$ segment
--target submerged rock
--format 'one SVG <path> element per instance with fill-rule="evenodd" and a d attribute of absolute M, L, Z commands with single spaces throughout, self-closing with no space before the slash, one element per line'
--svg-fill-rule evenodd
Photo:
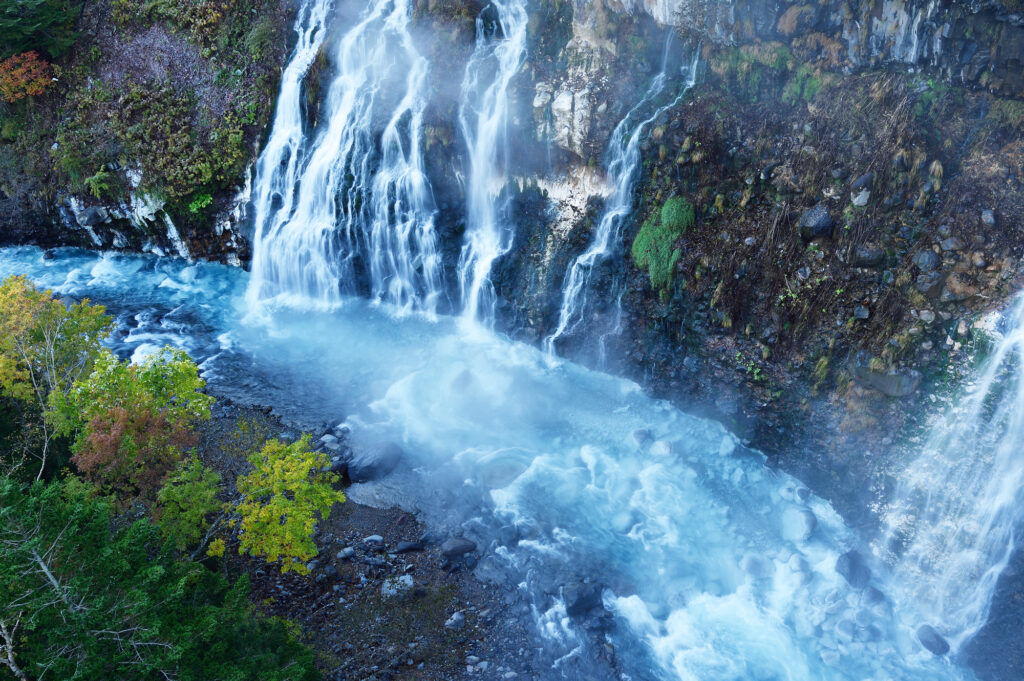
<path fill-rule="evenodd" d="M 398 465 L 404 454 L 403 450 L 397 444 L 389 442 L 371 444 L 353 451 L 352 457 L 348 463 L 349 478 L 353 482 L 366 482 L 380 479 L 392 471 Z"/>
<path fill-rule="evenodd" d="M 867 587 L 871 578 L 871 571 L 861 555 L 855 549 L 843 554 L 837 559 L 835 567 L 837 573 L 841 575 L 851 586 L 857 589 L 861 589 Z"/>
<path fill-rule="evenodd" d="M 563 597 L 568 615 L 572 618 L 582 618 L 593 609 L 599 607 L 603 607 L 602 594 L 603 589 L 599 584 L 577 582 L 563 586 Z"/>
<path fill-rule="evenodd" d="M 809 509 L 789 508 L 783 513 L 782 520 L 782 532 L 783 536 L 787 541 L 798 542 L 802 542 L 808 540 L 812 535 L 817 525 L 817 521 L 815 515 Z"/>
<path fill-rule="evenodd" d="M 926 624 L 920 626 L 917 630 L 916 635 L 923 647 L 936 656 L 942 656 L 949 652 L 950 646 L 943 636 L 931 625 Z"/>

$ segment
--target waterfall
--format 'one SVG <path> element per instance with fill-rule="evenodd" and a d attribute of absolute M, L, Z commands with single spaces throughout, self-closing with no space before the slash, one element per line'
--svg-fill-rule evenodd
<path fill-rule="evenodd" d="M 699 53 L 699 49 L 694 50 L 692 62 L 682 67 L 681 71 L 687 78 L 680 92 L 671 102 L 656 109 L 649 117 L 636 121 L 641 111 L 662 94 L 668 81 L 668 62 L 671 37 L 671 32 L 665 46 L 662 68 L 651 83 L 641 101 L 626 114 L 613 131 L 606 155 L 610 180 L 615 189 L 608 199 L 590 246 L 572 262 L 564 280 L 558 326 L 544 341 L 545 350 L 552 355 L 555 351 L 555 343 L 560 337 L 573 333 L 583 321 L 591 273 L 596 265 L 616 252 L 619 247 L 621 228 L 625 220 L 632 212 L 633 194 L 641 159 L 639 147 L 646 130 L 661 114 L 677 105 L 686 93 L 695 83 Z"/>
<path fill-rule="evenodd" d="M 476 20 L 476 45 L 466 69 L 462 85 L 462 101 L 459 112 L 459 122 L 468 150 L 469 170 L 466 190 L 467 208 L 467 230 L 458 265 L 458 275 L 465 318 L 493 325 L 495 294 L 490 278 L 493 263 L 511 248 L 511 232 L 505 166 L 509 156 L 508 131 L 511 104 L 508 90 L 512 79 L 519 71 L 525 55 L 527 27 L 526 0 L 494 0 Z"/>
<path fill-rule="evenodd" d="M 268 143 L 257 164 L 254 205 L 256 234 L 249 302 L 280 297 L 286 301 L 328 309 L 340 303 L 342 294 L 356 293 L 367 279 L 371 297 L 402 308 L 435 311 L 441 290 L 440 262 L 434 229 L 436 209 L 423 166 L 421 135 L 426 101 L 428 62 L 416 49 L 410 30 L 411 0 L 374 0 L 333 50 L 334 75 L 322 103 L 317 131 L 306 131 L 302 113 L 302 79 L 323 45 L 330 2 L 315 0 L 302 9 L 296 26 L 300 39 L 283 77 L 277 113 Z"/>
<path fill-rule="evenodd" d="M 954 651 L 959 648 L 985 624 L 995 586 L 1013 551 L 1016 528 L 1024 518 L 1024 331 L 1024 295 L 1002 321 L 1005 328 L 964 399 L 933 431 L 920 455 L 901 476 L 901 483 L 886 515 L 888 529 L 887 544 L 881 550 L 895 553 L 895 582 L 908 592 L 906 600 L 918 603 L 935 628 L 947 637 Z"/>

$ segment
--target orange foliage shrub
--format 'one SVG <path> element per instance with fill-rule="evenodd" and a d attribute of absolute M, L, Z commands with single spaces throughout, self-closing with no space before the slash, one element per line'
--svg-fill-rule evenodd
<path fill-rule="evenodd" d="M 35 50 L 14 55 L 0 62 L 0 94 L 6 102 L 12 103 L 28 96 L 41 95 L 52 82 L 52 69 L 49 63 L 39 57 Z"/>
<path fill-rule="evenodd" d="M 129 409 L 115 407 L 92 418 L 82 446 L 71 458 L 81 473 L 91 480 L 105 484 L 114 492 L 123 497 L 138 495 L 147 497 L 159 489 L 168 473 L 180 459 L 182 450 L 197 444 L 199 437 L 184 424 L 170 422 L 165 414 L 143 409 Z"/>

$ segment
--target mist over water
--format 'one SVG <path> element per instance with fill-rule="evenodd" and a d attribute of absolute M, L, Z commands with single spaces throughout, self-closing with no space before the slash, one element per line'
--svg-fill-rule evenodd
<path fill-rule="evenodd" d="M 359 299 L 345 299 L 332 312 L 316 315 L 273 306 L 253 315 L 244 298 L 250 275 L 230 267 L 174 260 L 65 251 L 48 260 L 36 249 L 11 249 L 0 254 L 0 276 L 19 271 L 62 294 L 92 297 L 111 306 L 120 324 L 112 344 L 123 357 L 139 356 L 169 342 L 194 353 L 213 389 L 275 407 L 280 414 L 350 427 L 353 442 L 396 441 L 407 454 L 396 471 L 379 481 L 351 487 L 353 501 L 398 504 L 418 512 L 430 527 L 467 536 L 482 548 L 478 577 L 515 591 L 522 607 L 508 611 L 531 622 L 551 679 L 613 678 L 593 642 L 605 639 L 615 647 L 618 673 L 633 679 L 791 679 L 796 680 L 971 679 L 969 672 L 924 650 L 913 636 L 929 605 L 913 599 L 903 584 L 875 563 L 871 583 L 853 589 L 835 569 L 837 558 L 859 542 L 831 508 L 790 476 L 765 468 L 761 454 L 745 448 L 722 426 L 647 397 L 636 384 L 550 358 L 541 351 L 447 317 L 433 320 Z M 599 584 L 612 624 L 595 638 L 587 622 L 567 616 L 564 587 L 585 578 Z"/>

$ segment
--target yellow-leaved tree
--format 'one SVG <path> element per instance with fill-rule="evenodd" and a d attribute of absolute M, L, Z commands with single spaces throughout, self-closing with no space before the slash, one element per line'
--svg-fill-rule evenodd
<path fill-rule="evenodd" d="M 317 517 L 326 518 L 334 504 L 346 501 L 343 493 L 332 488 L 338 476 L 326 472 L 329 462 L 325 454 L 310 450 L 310 438 L 308 434 L 288 445 L 276 439 L 269 440 L 260 451 L 248 456 L 254 471 L 237 479 L 237 488 L 242 498 L 235 509 L 240 519 L 239 552 L 261 557 L 270 562 L 280 561 L 282 573 L 293 570 L 301 574 L 309 573 L 305 563 L 318 554 L 313 538 Z"/>
<path fill-rule="evenodd" d="M 45 471 L 51 442 L 55 434 L 54 421 L 55 405 L 66 398 L 78 379 L 89 374 L 101 350 L 100 342 L 110 332 L 111 322 L 103 307 L 90 305 L 88 300 L 71 304 L 55 299 L 51 291 L 37 289 L 24 275 L 6 278 L 0 285 L 0 394 L 22 405 L 26 426 L 38 430 L 40 443 L 36 454 L 41 459 L 36 479 L 40 479 Z"/>

